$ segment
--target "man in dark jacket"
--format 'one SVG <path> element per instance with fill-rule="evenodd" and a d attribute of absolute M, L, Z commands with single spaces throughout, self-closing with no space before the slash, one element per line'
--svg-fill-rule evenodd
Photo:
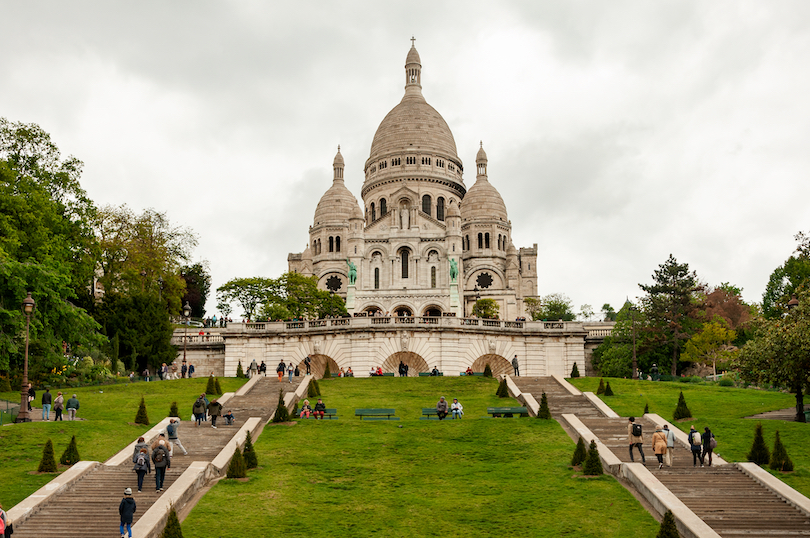
<path fill-rule="evenodd" d="M 447 416 L 448 412 L 448 404 L 444 397 L 442 396 L 436 406 L 437 414 L 439 420 L 443 420 Z"/>
<path fill-rule="evenodd" d="M 49 416 L 52 404 L 52 395 L 47 387 L 45 393 L 43 393 L 41 401 L 42 405 L 42 421 L 49 421 Z"/>
<path fill-rule="evenodd" d="M 125 488 L 125 495 L 119 506 L 120 522 L 120 533 L 122 538 L 125 538 L 125 528 L 129 535 L 129 538 L 132 538 L 132 533 L 131 526 L 133 521 L 133 517 L 136 510 L 136 504 L 132 496 L 132 492 L 131 488 Z"/>
<path fill-rule="evenodd" d="M 315 406 L 313 414 L 316 420 L 320 417 L 320 419 L 323 419 L 326 408 L 324 402 L 319 398 Z"/>
<path fill-rule="evenodd" d="M 76 414 L 79 409 L 80 405 L 76 394 L 73 394 L 71 398 L 66 402 L 65 407 L 68 412 L 69 420 L 74 421 Z"/>
<path fill-rule="evenodd" d="M 195 417 L 196 425 L 198 428 L 204 419 L 206 410 L 206 405 L 202 394 L 195 402 L 193 406 L 193 413 Z"/>
<path fill-rule="evenodd" d="M 152 453 L 152 462 L 154 463 L 154 467 L 156 484 L 156 491 L 159 492 L 163 490 L 163 484 L 165 477 L 166 470 L 170 467 L 170 458 L 169 451 L 166 445 L 166 441 L 160 440 L 157 448 L 154 449 Z"/>
<path fill-rule="evenodd" d="M 221 416 L 222 406 L 215 397 L 209 404 L 208 407 L 208 411 L 211 418 L 212 428 L 216 429 L 216 420 L 218 416 Z"/>

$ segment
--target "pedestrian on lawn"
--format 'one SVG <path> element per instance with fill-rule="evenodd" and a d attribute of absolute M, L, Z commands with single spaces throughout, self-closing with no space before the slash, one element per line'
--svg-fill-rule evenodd
<path fill-rule="evenodd" d="M 171 452 L 173 452 L 173 446 L 175 445 L 184 451 L 184 455 L 188 455 L 187 451 L 182 444 L 178 437 L 179 421 L 177 418 L 171 418 L 168 426 L 167 424 L 166 432 L 168 435 L 168 439 L 171 446 Z"/>
<path fill-rule="evenodd" d="M 653 435 L 651 441 L 653 451 L 656 456 L 659 463 L 659 471 L 663 466 L 664 462 L 663 458 L 667 450 L 667 445 L 666 434 L 664 434 L 663 430 L 659 425 Z"/>
<path fill-rule="evenodd" d="M 642 463 L 645 464 L 646 460 L 643 450 L 643 434 L 640 424 L 636 425 L 634 417 L 629 417 L 628 430 L 627 428 L 629 439 L 629 454 L 632 463 L 634 461 L 633 448 L 637 448 L 642 458 Z"/>
<path fill-rule="evenodd" d="M 188 371 L 188 377 L 191 378 L 192 378 L 195 371 L 193 364 L 189 364 Z"/>
<path fill-rule="evenodd" d="M 152 461 L 154 464 L 155 477 L 156 483 L 156 491 L 159 492 L 163 490 L 163 486 L 166 470 L 171 467 L 170 461 L 169 451 L 166 447 L 166 441 L 161 439 L 158 443 L 158 447 L 153 450 L 152 455 Z"/>
<path fill-rule="evenodd" d="M 210 417 L 211 415 L 212 428 L 216 429 L 216 420 L 218 416 L 221 416 L 222 412 L 222 406 L 215 397 L 208 406 L 208 410 Z"/>
<path fill-rule="evenodd" d="M 188 370 L 188 366 L 186 362 L 184 360 L 181 367 L 181 376 L 184 380 L 186 378 Z"/>
<path fill-rule="evenodd" d="M 55 418 L 54 421 L 61 421 L 63 420 L 62 416 L 62 412 L 64 407 L 64 400 L 62 392 L 58 392 L 53 405 L 54 410 L 55 414 Z"/>
<path fill-rule="evenodd" d="M 46 390 L 43 394 L 41 399 L 42 409 L 42 421 L 50 421 L 50 412 L 52 405 L 52 395 L 49 388 L 46 388 Z"/>
<path fill-rule="evenodd" d="M 436 404 L 437 415 L 440 421 L 446 417 L 448 413 L 448 404 L 443 395 Z"/>
<path fill-rule="evenodd" d="M 144 442 L 144 444 L 133 458 L 134 467 L 133 468 L 137 475 L 137 492 L 142 492 L 144 477 L 151 472 L 151 463 L 147 447 Z"/>
<path fill-rule="evenodd" d="M 70 421 L 74 421 L 77 413 L 79 409 L 80 405 L 76 394 L 73 394 L 71 398 L 66 402 L 65 406 L 68 412 L 68 416 Z"/>
<path fill-rule="evenodd" d="M 664 433 L 667 439 L 667 451 L 665 457 L 665 462 L 668 467 L 672 466 L 674 455 L 674 451 L 676 440 L 674 432 L 672 432 L 666 423 L 663 427 Z"/>
<path fill-rule="evenodd" d="M 130 538 L 132 538 L 132 530 L 131 526 L 133 521 L 133 516 L 136 510 L 136 504 L 132 496 L 131 488 L 125 488 L 124 497 L 119 504 L 120 526 L 120 530 L 121 538 L 126 538 L 125 529 L 128 533 Z"/>

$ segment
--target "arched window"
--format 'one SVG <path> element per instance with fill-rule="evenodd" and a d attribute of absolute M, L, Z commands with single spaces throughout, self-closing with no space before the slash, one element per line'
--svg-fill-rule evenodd
<path fill-rule="evenodd" d="M 498 250 L 501 250 L 501 234 L 498 234 L 498 240 L 497 246 Z"/>
<path fill-rule="evenodd" d="M 445 201 L 443 197 L 439 197 L 437 200 L 437 207 L 436 218 L 441 221 L 445 221 Z"/>
<path fill-rule="evenodd" d="M 374 272 L 374 289 L 379 289 L 380 285 L 380 269 L 375 267 Z"/>
<path fill-rule="evenodd" d="M 436 268 L 437 267 L 433 266 L 430 271 L 431 277 L 431 288 L 436 288 Z"/>
<path fill-rule="evenodd" d="M 485 248 L 488 249 L 490 248 L 490 235 L 487 231 L 487 233 L 485 233 Z"/>
<path fill-rule="evenodd" d="M 379 207 L 380 215 L 381 217 L 386 215 L 387 213 L 387 208 L 386 199 L 382 198 L 379 203 Z"/>
<path fill-rule="evenodd" d="M 429 216 L 431 215 L 431 209 L 432 201 L 430 196 L 425 194 L 422 198 L 422 211 L 425 213 Z"/>
<path fill-rule="evenodd" d="M 401 275 L 403 279 L 409 278 L 409 250 L 404 248 L 400 250 L 401 266 Z"/>
<path fill-rule="evenodd" d="M 335 244 L 336 246 L 335 250 L 336 252 L 340 252 L 341 250 L 341 239 L 338 235 L 335 240 Z"/>
<path fill-rule="evenodd" d="M 483 249 L 483 235 L 482 233 L 478 233 L 478 249 Z"/>
<path fill-rule="evenodd" d="M 329 238 L 329 242 L 328 251 L 330 252 L 334 252 L 334 239 L 331 235 Z"/>
<path fill-rule="evenodd" d="M 372 202 L 370 206 L 371 212 L 371 222 L 374 222 L 376 219 L 375 204 Z"/>

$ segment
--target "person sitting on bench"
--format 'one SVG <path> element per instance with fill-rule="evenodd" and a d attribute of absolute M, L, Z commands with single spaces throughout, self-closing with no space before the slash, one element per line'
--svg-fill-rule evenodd
<path fill-rule="evenodd" d="M 303 404 L 300 411 L 299 416 L 303 418 L 309 418 L 312 414 L 312 409 L 308 400 L 304 400 Z"/>
<path fill-rule="evenodd" d="M 383 371 L 381 367 L 381 366 L 377 368 L 376 373 L 377 376 L 383 376 Z"/>
<path fill-rule="evenodd" d="M 439 371 L 437 367 L 435 365 L 434 367 L 429 374 L 432 376 L 439 376 Z"/>
<path fill-rule="evenodd" d="M 461 419 L 463 415 L 463 407 L 458 400 L 459 399 L 454 399 L 451 405 L 451 411 L 454 419 Z"/>
<path fill-rule="evenodd" d="M 319 398 L 315 406 L 313 414 L 316 420 L 320 417 L 321 421 L 323 419 L 326 408 L 324 402 Z"/>
<path fill-rule="evenodd" d="M 465 375 L 468 376 L 472 376 L 474 373 L 470 366 L 468 367 L 465 372 Z"/>
<path fill-rule="evenodd" d="M 448 414 L 448 404 L 444 397 L 442 396 L 436 406 L 437 414 L 439 420 L 443 420 Z"/>

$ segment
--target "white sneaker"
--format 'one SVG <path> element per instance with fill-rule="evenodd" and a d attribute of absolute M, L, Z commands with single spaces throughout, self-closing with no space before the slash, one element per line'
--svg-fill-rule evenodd
<path fill-rule="evenodd" d="M 217 429 L 217 427 L 213 425 L 212 424 L 212 428 Z"/>

